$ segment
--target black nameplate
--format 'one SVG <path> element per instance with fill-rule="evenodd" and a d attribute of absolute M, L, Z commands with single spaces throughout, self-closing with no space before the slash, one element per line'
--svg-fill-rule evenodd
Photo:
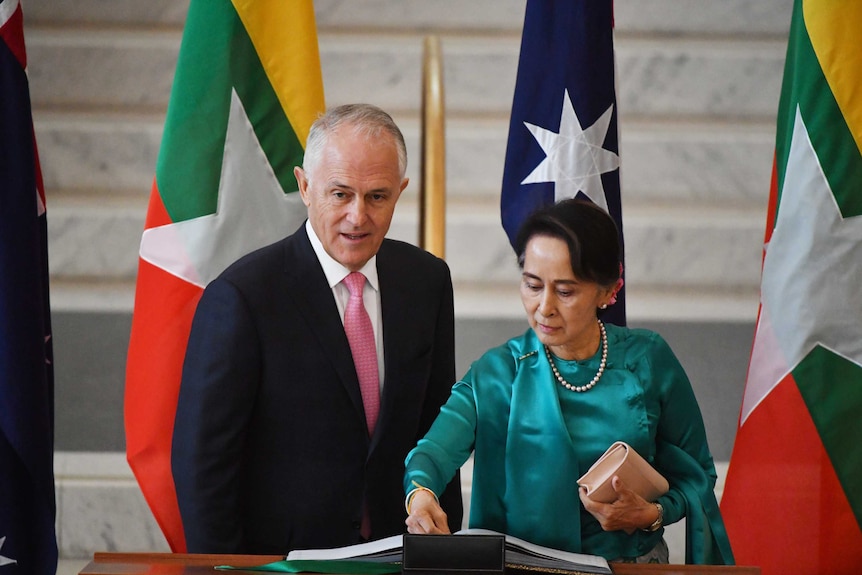
<path fill-rule="evenodd" d="M 505 565 L 505 538 L 500 535 L 424 535 L 404 534 L 403 539 L 402 571 L 407 575 L 437 575 L 446 574 L 469 575 L 503 575 Z"/>

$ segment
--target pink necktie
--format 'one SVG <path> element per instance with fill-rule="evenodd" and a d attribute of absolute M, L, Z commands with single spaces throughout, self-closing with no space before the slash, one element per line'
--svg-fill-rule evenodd
<path fill-rule="evenodd" d="M 360 386 L 361 394 L 364 406 L 369 435 L 373 434 L 379 411 L 380 394 L 379 389 L 379 376 L 376 347 L 372 324 L 363 303 L 363 289 L 366 279 L 360 272 L 351 272 L 343 281 L 351 294 L 345 312 L 344 325 L 354 362 Z"/>

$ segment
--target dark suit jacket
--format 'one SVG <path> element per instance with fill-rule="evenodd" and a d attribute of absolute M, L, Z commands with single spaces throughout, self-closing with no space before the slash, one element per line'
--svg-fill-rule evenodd
<path fill-rule="evenodd" d="M 197 307 L 187 347 L 173 437 L 172 468 L 189 553 L 285 553 L 292 549 L 342 546 L 358 543 L 363 500 L 368 502 L 373 539 L 405 532 L 403 477 L 405 456 L 430 427 L 454 382 L 454 320 L 452 286 L 448 267 L 443 261 L 409 244 L 385 239 L 377 258 L 383 322 L 385 374 L 380 413 L 373 438 L 368 438 L 361 395 L 346 335 L 331 291 L 303 226 L 292 236 L 247 255 L 231 266 L 207 287 Z M 440 496 L 453 530 L 460 529 L 462 514 L 459 477 Z"/>

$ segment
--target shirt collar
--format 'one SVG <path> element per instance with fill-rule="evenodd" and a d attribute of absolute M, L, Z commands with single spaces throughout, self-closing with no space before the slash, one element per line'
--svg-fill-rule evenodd
<path fill-rule="evenodd" d="M 331 289 L 340 283 L 351 271 L 333 258 L 327 253 L 321 241 L 316 234 L 311 225 L 309 220 L 306 220 L 305 226 L 310 242 L 326 276 L 328 284 Z M 375 254 L 359 271 L 365 276 L 369 284 L 374 290 L 379 292 L 379 288 Z"/>

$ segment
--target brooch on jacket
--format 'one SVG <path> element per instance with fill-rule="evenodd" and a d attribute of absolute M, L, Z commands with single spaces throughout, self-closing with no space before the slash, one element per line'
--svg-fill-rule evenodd
<path fill-rule="evenodd" d="M 536 350 L 529 352 L 518 357 L 518 361 L 522 361 L 527 358 L 533 355 L 535 355 L 539 352 Z"/>

